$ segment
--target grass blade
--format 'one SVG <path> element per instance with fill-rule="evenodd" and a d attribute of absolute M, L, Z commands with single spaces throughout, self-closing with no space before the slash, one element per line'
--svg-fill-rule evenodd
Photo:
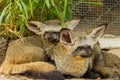
<path fill-rule="evenodd" d="M 67 5 L 68 0 L 64 0 L 64 5 L 63 16 L 65 17 Z"/>
<path fill-rule="evenodd" d="M 20 11 L 22 11 L 22 7 L 20 2 L 18 1 L 16 1 L 17 4 L 20 9 Z"/>
<path fill-rule="evenodd" d="M 3 10 L 0 16 L 0 25 L 2 22 L 2 20 L 4 16 L 7 12 L 7 10 L 11 5 L 11 3 L 7 5 Z"/>
<path fill-rule="evenodd" d="M 32 18 L 33 16 L 33 10 L 32 3 L 34 3 L 30 0 L 29 1 L 30 11 Z"/>
<path fill-rule="evenodd" d="M 49 9 L 50 7 L 50 0 L 45 0 L 45 4 L 46 4 Z"/>
<path fill-rule="evenodd" d="M 27 18 L 28 21 L 28 14 L 27 9 L 28 9 L 24 2 L 21 0 L 21 3 L 23 7 L 25 13 L 25 17 Z"/>
<path fill-rule="evenodd" d="M 8 14 L 5 19 L 5 23 L 8 24 L 9 22 L 9 18 L 10 20 L 11 13 L 8 13 Z"/>

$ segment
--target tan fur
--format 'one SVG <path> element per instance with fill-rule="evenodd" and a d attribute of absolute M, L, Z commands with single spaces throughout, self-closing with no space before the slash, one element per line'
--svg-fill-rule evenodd
<path fill-rule="evenodd" d="M 52 58 L 55 62 L 57 69 L 58 70 L 62 72 L 64 74 L 71 75 L 75 77 L 81 77 L 85 74 L 89 67 L 91 62 L 92 62 L 90 58 L 84 58 L 80 56 L 72 56 L 71 52 L 72 54 L 72 50 L 73 51 L 79 46 L 83 45 L 79 43 L 83 42 L 81 41 L 84 41 L 84 38 L 81 37 L 84 35 L 80 36 L 79 36 L 73 32 L 70 33 L 73 33 L 73 37 L 71 36 L 73 40 L 74 37 L 73 43 L 74 43 L 73 45 L 71 44 L 67 46 L 68 45 L 66 45 L 62 42 L 58 43 L 54 48 L 53 46 L 53 51 Z M 75 40 L 75 44 L 74 42 Z"/>
<path fill-rule="evenodd" d="M 64 74 L 71 75 L 77 77 L 82 77 L 85 73 L 87 70 L 89 66 L 89 63 L 90 59 L 88 58 L 83 58 L 79 56 L 79 57 L 72 56 L 67 53 L 69 52 L 64 45 L 60 43 L 61 44 L 59 44 L 53 49 L 53 53 L 54 53 L 53 57 L 55 61 L 57 69 L 63 73 Z"/>
<path fill-rule="evenodd" d="M 110 67 L 106 65 L 105 60 L 106 57 L 104 57 L 100 46 L 99 41 L 95 46 L 94 44 L 94 49 L 93 53 L 91 57 L 92 59 L 92 61 L 93 65 L 92 63 L 93 70 L 101 74 L 105 77 L 110 77 L 111 75 L 111 68 Z M 87 34 L 89 34 L 95 29 L 91 29 L 87 31 Z M 104 31 L 101 33 L 103 36 Z M 106 31 L 106 28 L 105 29 Z"/>
<path fill-rule="evenodd" d="M 106 57 L 104 57 L 99 42 L 97 44 L 94 45 L 94 50 L 93 50 L 93 54 L 91 55 L 91 59 L 92 59 L 92 67 L 95 71 L 101 74 L 105 77 L 108 77 L 111 76 L 111 68 L 110 67 L 106 65 L 105 60 Z M 86 32 L 88 35 L 91 34 L 92 31 L 95 29 L 90 29 Z M 101 31 L 101 35 L 100 36 L 102 36 L 104 33 L 105 32 L 106 28 L 103 31 Z M 100 26 L 102 26 L 101 24 Z M 107 26 L 106 27 L 107 27 Z M 97 39 L 98 40 L 98 39 Z"/>
<path fill-rule="evenodd" d="M 63 29 L 60 34 L 60 43 L 59 43 L 55 46 L 53 48 L 53 54 L 51 55 L 53 60 L 54 60 L 56 65 L 57 69 L 63 73 L 64 74 L 71 75 L 77 77 L 81 77 L 87 72 L 88 68 L 90 69 L 94 68 L 95 57 L 96 59 L 97 57 L 97 56 L 101 54 L 101 50 L 100 46 L 97 41 L 97 37 L 98 39 L 103 33 L 105 29 L 106 25 L 103 25 L 95 29 L 90 33 L 89 34 L 87 33 L 83 33 L 79 34 L 76 32 L 68 30 L 65 30 Z M 87 53 L 86 51 L 83 51 L 87 49 L 82 50 L 85 46 L 86 49 L 88 45 L 88 49 Z M 89 48 L 92 49 L 92 54 L 89 54 Z M 82 47 L 83 47 L 83 48 L 79 50 L 81 51 L 76 51 L 77 48 Z M 88 54 L 88 57 L 83 57 L 80 55 L 85 55 L 87 56 Z M 72 52 L 75 52 L 77 53 L 76 54 L 74 53 Z M 98 71 L 102 71 L 100 70 L 98 69 Z"/>
<path fill-rule="evenodd" d="M 108 65 L 107 67 L 104 59 L 105 58 L 102 53 L 100 46 L 96 46 L 96 50 L 99 52 L 97 54 L 92 56 L 93 63 L 92 67 L 93 65 L 93 70 L 97 71 L 96 72 L 101 74 L 105 77 L 109 77 L 111 73 L 111 71 Z M 94 57 L 94 58 L 93 59 L 93 57 Z"/>
<path fill-rule="evenodd" d="M 15 74 L 22 73 L 28 70 L 31 70 L 45 72 L 55 70 L 55 67 L 52 65 L 48 63 L 42 61 L 46 60 L 45 59 L 45 50 L 39 47 L 42 47 L 42 45 L 45 41 L 46 40 L 41 40 L 43 39 L 39 36 L 32 36 L 24 38 L 24 42 L 19 39 L 19 40 L 14 41 L 10 43 L 7 51 L 5 59 L 3 63 L 0 68 L 0 73 L 5 74 Z M 48 45 L 50 44 L 46 45 L 43 48 L 46 46 L 50 46 L 49 47 L 53 45 Z M 40 62 L 41 61 L 43 62 Z"/>
<path fill-rule="evenodd" d="M 0 68 L 0 73 L 5 74 L 18 74 L 23 73 L 27 71 L 33 71 L 44 72 L 48 72 L 56 70 L 56 68 L 52 65 L 46 62 L 45 61 L 46 53 L 48 56 L 50 55 L 45 52 L 47 51 L 47 50 L 52 48 L 54 44 L 50 42 L 49 42 L 45 39 L 44 34 L 47 30 L 49 32 L 53 31 L 53 32 L 57 31 L 59 32 L 62 27 L 60 24 L 56 25 L 53 25 L 53 23 L 48 25 L 49 24 L 45 24 L 37 21 L 30 21 L 28 26 L 26 27 L 30 30 L 34 32 L 38 35 L 40 36 L 32 36 L 23 38 L 23 41 L 19 39 L 14 41 L 9 44 L 8 49 L 6 53 L 6 56 L 4 61 Z M 79 20 L 74 20 L 66 23 L 66 27 L 72 29 L 78 24 Z M 72 26 L 69 25 L 71 24 Z M 57 24 L 56 22 L 55 24 Z M 53 37 L 54 39 L 54 36 Z"/>
<path fill-rule="evenodd" d="M 100 45 L 95 45 L 95 49 L 96 50 L 93 52 L 97 54 L 93 54 L 91 58 L 92 58 L 93 64 L 92 63 L 93 69 L 94 70 L 98 73 L 102 74 L 104 77 L 108 77 L 110 74 L 110 68 L 106 66 L 106 64 L 101 50 Z"/>

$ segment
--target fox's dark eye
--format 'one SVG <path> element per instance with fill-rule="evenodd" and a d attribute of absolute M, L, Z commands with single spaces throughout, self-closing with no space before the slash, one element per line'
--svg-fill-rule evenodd
<path fill-rule="evenodd" d="M 81 50 L 85 49 L 84 48 L 83 46 L 80 46 L 76 49 Z"/>
<path fill-rule="evenodd" d="M 59 32 L 51 32 L 54 34 L 59 34 Z"/>
<path fill-rule="evenodd" d="M 49 34 L 50 33 L 46 31 L 45 34 Z"/>
<path fill-rule="evenodd" d="M 80 46 L 75 50 L 80 50 L 78 51 L 83 50 L 87 50 L 85 49 L 91 50 L 92 49 L 91 46 Z"/>
<path fill-rule="evenodd" d="M 85 49 L 83 46 L 78 46 L 80 47 L 76 47 L 78 48 L 74 51 L 77 52 L 81 51 Z"/>
<path fill-rule="evenodd" d="M 50 31 L 46 31 L 44 34 L 44 38 L 48 41 L 50 42 L 57 43 L 59 40 L 59 32 Z"/>

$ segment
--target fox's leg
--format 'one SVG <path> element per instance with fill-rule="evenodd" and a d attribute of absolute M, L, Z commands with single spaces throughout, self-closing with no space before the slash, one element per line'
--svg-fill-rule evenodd
<path fill-rule="evenodd" d="M 21 46 L 23 47 L 15 48 L 14 49 L 14 50 L 10 48 L 9 50 L 9 47 L 6 53 L 5 61 L 9 62 L 7 63 L 17 64 L 31 62 L 39 61 L 43 61 L 44 60 L 46 55 L 45 56 L 45 52 L 42 48 L 38 47 L 33 47 Z"/>
<path fill-rule="evenodd" d="M 56 68 L 52 65 L 46 62 L 31 62 L 29 63 L 20 64 L 16 64 L 12 67 L 14 68 L 10 71 L 10 74 L 16 74 L 23 73 L 27 71 L 31 71 L 40 72 L 48 72 L 56 70 Z"/>
<path fill-rule="evenodd" d="M 6 64 L 6 62 L 3 62 L 0 68 L 0 74 L 2 74 L 9 75 L 11 71 L 12 70 L 14 65 L 10 64 Z"/>
<path fill-rule="evenodd" d="M 16 66 L 20 64 L 21 64 L 21 66 L 26 63 L 34 62 L 38 61 L 36 62 L 41 61 L 43 61 L 45 57 L 44 50 L 42 48 L 36 47 L 28 47 L 24 46 L 17 48 L 16 46 L 13 51 L 13 48 L 9 47 L 7 51 L 5 59 L 3 63 L 0 68 L 0 73 L 9 74 L 10 74 L 13 69 L 15 71 L 12 71 L 17 73 L 18 72 L 24 72 L 19 70 L 22 70 L 18 67 L 20 66 L 16 67 Z M 24 67 L 23 65 L 23 69 L 24 71 Z"/>
<path fill-rule="evenodd" d="M 1 65 L 0 69 L 0 73 L 8 75 L 11 74 L 18 74 L 23 73 L 27 71 L 34 71 L 43 72 L 47 72 L 56 70 L 56 68 L 52 65 L 46 62 L 31 62 L 19 64 L 13 64 L 6 61 L 3 61 L 5 62 Z"/>
<path fill-rule="evenodd" d="M 107 67 L 100 66 L 96 66 L 95 68 L 95 72 L 96 70 L 100 75 L 101 73 L 102 77 L 109 77 L 111 72 L 111 69 Z"/>
<path fill-rule="evenodd" d="M 20 75 L 24 75 L 31 78 L 38 79 L 43 79 L 58 80 L 64 80 L 64 78 L 62 74 L 58 71 L 56 70 L 55 66 L 52 65 L 48 63 L 44 62 L 29 62 L 31 63 L 17 64 L 5 64 L 4 68 L 2 69 L 1 67 L 0 70 L 1 72 L 0 73 L 5 74 L 11 75 L 15 74 L 13 75 L 17 74 Z"/>
<path fill-rule="evenodd" d="M 8 50 L 4 61 L 0 68 L 0 73 L 3 74 L 8 75 L 12 74 L 10 75 L 15 74 L 25 74 L 25 76 L 27 72 L 28 73 L 27 76 L 30 76 L 32 79 L 32 77 L 38 79 L 42 79 L 40 78 L 44 79 L 57 80 L 63 80 L 64 78 L 60 72 L 56 70 L 55 66 L 52 65 L 46 62 L 44 62 L 45 55 L 44 52 L 45 52 L 42 48 L 36 47 L 22 47 L 24 46 L 17 48 L 15 46 L 14 50 L 13 50 L 9 48 Z"/>
<path fill-rule="evenodd" d="M 99 73 L 104 77 L 106 77 L 110 76 L 111 72 L 111 69 L 108 67 L 106 65 L 102 54 L 100 55 L 95 59 L 95 61 L 94 65 L 95 63 L 94 67 L 95 71 Z"/>

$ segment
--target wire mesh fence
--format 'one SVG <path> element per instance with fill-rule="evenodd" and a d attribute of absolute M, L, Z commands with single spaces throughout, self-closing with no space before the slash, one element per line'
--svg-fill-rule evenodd
<path fill-rule="evenodd" d="M 119 35 L 120 35 L 120 0 L 89 0 L 90 2 L 94 2 L 94 3 L 98 2 L 102 4 L 95 4 L 83 3 L 85 2 L 81 3 L 81 1 L 77 0 L 72 0 L 72 5 L 70 6 L 72 11 L 72 17 L 75 18 L 80 19 L 81 16 L 85 16 L 83 17 L 85 18 L 81 19 L 80 23 L 76 29 L 79 30 L 83 31 L 84 30 L 91 28 L 97 27 L 97 25 L 99 25 L 103 23 L 108 23 L 109 25 L 106 33 L 110 34 Z"/>

